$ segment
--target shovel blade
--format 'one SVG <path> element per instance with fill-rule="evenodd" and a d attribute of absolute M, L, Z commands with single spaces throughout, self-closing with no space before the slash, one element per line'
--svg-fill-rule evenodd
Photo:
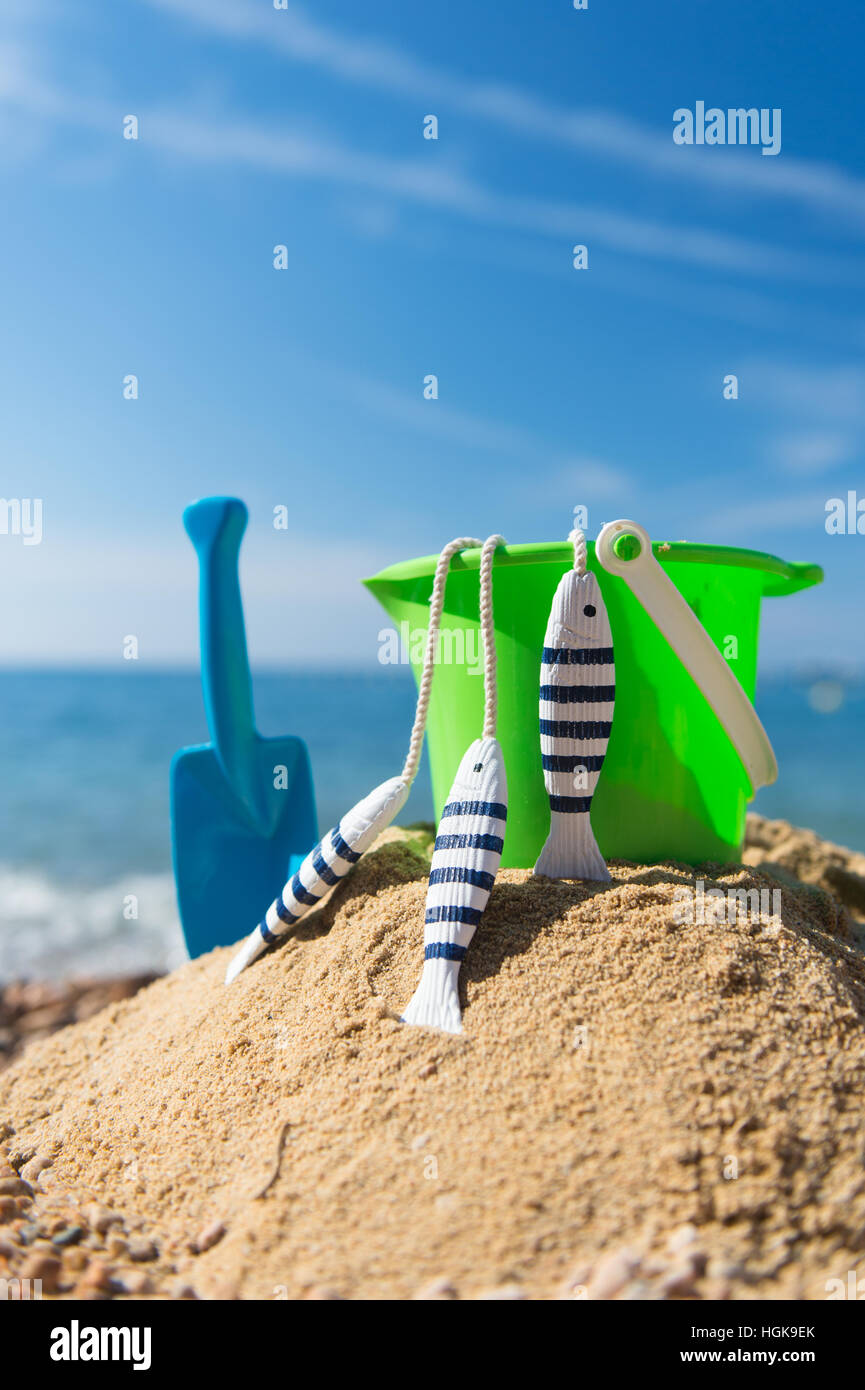
<path fill-rule="evenodd" d="M 311 770 L 306 746 L 299 737 L 256 739 L 257 785 L 262 789 L 259 807 L 250 808 L 231 791 L 212 745 L 188 748 L 175 755 L 171 771 L 172 848 L 179 910 L 187 948 L 192 958 L 217 947 L 234 943 L 251 930 L 317 840 L 318 834 Z"/>

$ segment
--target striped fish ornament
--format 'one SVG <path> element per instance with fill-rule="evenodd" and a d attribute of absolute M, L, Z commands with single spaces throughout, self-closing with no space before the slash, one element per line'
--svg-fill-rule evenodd
<path fill-rule="evenodd" d="M 433 854 L 426 903 L 424 939 L 424 963 L 419 986 L 402 1016 L 403 1022 L 439 1028 L 451 1033 L 462 1032 L 458 987 L 459 969 L 486 906 L 501 859 L 507 813 L 507 781 L 502 750 L 494 736 L 474 741 L 462 759 L 440 820 Z"/>
<path fill-rule="evenodd" d="M 436 564 L 430 601 L 430 612 L 421 681 L 408 751 L 401 775 L 384 782 L 350 810 L 310 853 L 232 959 L 226 972 L 225 983 L 229 984 L 269 946 L 290 930 L 352 867 L 399 812 L 407 799 L 419 765 L 428 710 L 448 571 L 453 556 L 462 550 L 479 547 L 482 542 L 472 537 L 457 537 L 444 547 Z"/>
<path fill-rule="evenodd" d="M 609 882 L 610 876 L 592 830 L 589 810 L 607 750 L 614 710 L 615 672 L 611 629 L 596 576 L 574 569 L 564 575 L 555 593 L 544 640 L 540 690 L 540 738 L 544 778 L 551 809 L 550 834 L 533 871 L 551 878 L 573 878 Z"/>
<path fill-rule="evenodd" d="M 339 822 L 310 852 L 228 966 L 224 983 L 229 984 L 270 945 L 287 932 L 345 875 L 398 813 L 408 797 L 411 783 L 402 777 L 394 777 L 381 784 L 343 816 Z"/>

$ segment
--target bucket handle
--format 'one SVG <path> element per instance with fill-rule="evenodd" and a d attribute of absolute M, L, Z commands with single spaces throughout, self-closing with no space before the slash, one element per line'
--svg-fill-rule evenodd
<path fill-rule="evenodd" d="M 730 739 L 749 777 L 752 797 L 759 787 L 773 783 L 778 775 L 777 762 L 767 734 L 743 688 L 697 617 L 654 557 L 649 536 L 645 529 L 632 520 L 618 520 L 605 524 L 596 540 L 595 555 L 607 573 L 623 578 L 694 680 Z M 633 539 L 616 549 L 616 542 L 626 536 Z"/>

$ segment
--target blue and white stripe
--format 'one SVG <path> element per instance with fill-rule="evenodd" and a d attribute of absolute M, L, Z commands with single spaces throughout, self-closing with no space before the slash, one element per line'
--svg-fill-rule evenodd
<path fill-rule="evenodd" d="M 570 570 L 562 579 L 555 594 L 545 636 L 541 662 L 539 713 L 541 760 L 551 813 L 550 834 L 533 872 L 555 878 L 610 879 L 592 830 L 589 814 L 611 734 L 615 696 L 615 668 L 611 629 L 596 577 Z"/>
<path fill-rule="evenodd" d="M 403 1021 L 459 1032 L 462 1028 L 458 992 L 458 971 L 485 909 L 501 859 L 507 815 L 507 795 L 505 769 L 500 746 L 493 737 L 475 741 L 462 760 L 447 803 L 441 816 L 433 854 L 426 901 L 424 937 L 424 965 L 419 986 L 403 1015 Z"/>
<path fill-rule="evenodd" d="M 361 852 L 351 848 L 343 836 L 341 821 L 311 852 L 271 906 L 259 925 L 259 931 L 267 944 L 273 944 L 287 928 L 297 923 L 308 909 L 319 901 L 349 870 L 361 858 Z"/>
<path fill-rule="evenodd" d="M 340 821 L 310 852 L 230 963 L 226 975 L 225 983 L 231 983 L 249 963 L 290 930 L 336 884 L 344 877 L 378 836 L 392 821 L 406 801 L 411 785 L 400 777 L 387 780 L 350 810 Z"/>

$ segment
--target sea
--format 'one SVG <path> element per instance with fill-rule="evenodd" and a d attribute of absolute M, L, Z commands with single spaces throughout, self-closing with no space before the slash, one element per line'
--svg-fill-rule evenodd
<path fill-rule="evenodd" d="M 0 673 L 0 982 L 172 969 L 186 957 L 174 896 L 169 831 L 169 764 L 175 750 L 208 740 L 198 674 L 192 672 L 6 671 Z M 299 733 L 308 743 L 314 774 L 320 826 L 324 830 L 377 783 L 401 770 L 414 709 L 415 687 L 407 669 L 391 667 L 382 672 L 263 672 L 255 677 L 256 722 L 263 735 Z M 756 706 L 775 748 L 781 772 L 777 784 L 758 793 L 753 809 L 812 828 L 828 839 L 865 851 L 865 681 L 813 675 L 766 678 L 758 689 Z M 425 761 L 400 822 L 430 821 L 434 814 Z"/>

